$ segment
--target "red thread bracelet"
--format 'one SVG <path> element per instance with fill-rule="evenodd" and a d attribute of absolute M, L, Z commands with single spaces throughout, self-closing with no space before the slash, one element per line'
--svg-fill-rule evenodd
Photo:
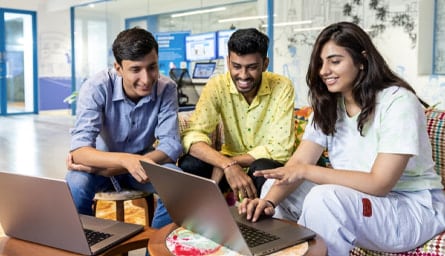
<path fill-rule="evenodd" d="M 234 165 L 238 164 L 237 161 L 232 161 L 232 162 L 228 164 L 222 168 L 223 171 L 228 168 Z"/>

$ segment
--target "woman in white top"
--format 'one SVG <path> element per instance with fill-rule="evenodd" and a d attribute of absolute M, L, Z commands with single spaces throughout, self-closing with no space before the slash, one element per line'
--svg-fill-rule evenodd
<path fill-rule="evenodd" d="M 317 38 L 312 53 L 306 79 L 309 87 L 309 94 L 313 113 L 306 128 L 301 144 L 284 167 L 256 172 L 254 175 L 268 177 L 261 199 L 246 199 L 239 205 L 239 211 L 255 222 L 262 213 L 295 220 L 318 233 L 326 241 L 329 255 L 347 255 L 354 246 L 385 252 L 403 252 L 417 247 L 445 229 L 445 198 L 440 176 L 435 173 L 431 147 L 427 132 L 424 110 L 412 87 L 392 72 L 365 32 L 357 25 L 347 22 L 340 22 L 326 27 Z M 317 167 L 316 163 L 325 148 L 328 153 L 333 168 Z"/>

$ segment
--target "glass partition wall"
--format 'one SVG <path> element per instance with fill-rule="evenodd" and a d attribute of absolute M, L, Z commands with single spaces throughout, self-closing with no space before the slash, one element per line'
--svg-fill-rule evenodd
<path fill-rule="evenodd" d="M 257 0 L 214 0 L 188 1 L 162 0 L 116 0 L 112 1 L 101 1 L 74 7 L 71 9 L 72 17 L 73 72 L 73 91 L 77 90 L 85 79 L 104 68 L 113 66 L 114 59 L 111 48 L 111 44 L 118 33 L 124 29 L 137 26 L 144 28 L 153 33 L 170 32 L 186 32 L 190 34 L 196 34 L 213 31 L 228 30 L 245 27 L 256 27 L 266 33 L 266 27 L 262 26 L 267 22 L 266 8 L 268 3 L 263 0 L 261 5 Z M 219 66 L 224 65 L 224 61 L 220 58 L 215 60 Z"/>
<path fill-rule="evenodd" d="M 38 113 L 37 94 L 37 72 L 36 37 L 36 13 L 31 11 L 7 9 L 0 8 L 0 115 L 23 114 Z"/>
<path fill-rule="evenodd" d="M 440 67 L 431 63 L 430 49 L 437 47 L 440 35 L 435 37 L 423 36 L 417 32 L 425 32 L 425 28 L 420 29 L 418 18 L 422 16 L 426 20 L 433 19 L 434 15 L 440 16 L 440 6 L 435 10 L 433 1 L 408 0 L 402 1 L 378 0 L 380 1 L 319 0 L 183 0 L 115 0 L 97 2 L 93 5 L 85 5 L 72 8 L 76 46 L 73 42 L 73 59 L 76 64 L 73 68 L 74 91 L 81 82 L 98 69 L 113 64 L 113 59 L 110 48 L 111 43 L 118 32 L 125 28 L 137 26 L 143 27 L 153 32 L 171 32 L 184 31 L 193 34 L 247 27 L 256 27 L 267 33 L 271 39 L 269 70 L 285 75 L 293 81 L 296 91 L 295 103 L 297 107 L 307 105 L 307 89 L 305 76 L 313 43 L 322 28 L 334 22 L 343 21 L 351 21 L 363 27 L 373 39 L 376 45 L 394 69 L 405 79 L 416 85 L 428 84 L 443 89 L 442 76 L 431 79 L 418 76 L 419 68 L 429 70 L 434 68 L 436 73 Z M 426 85 L 420 91 L 442 103 L 442 93 L 433 93 Z M 431 13 L 427 15 L 419 15 L 423 5 L 431 6 Z M 426 59 L 421 67 L 416 61 L 406 61 L 407 57 L 414 60 L 419 56 Z M 435 58 L 440 59 L 440 48 L 437 48 Z M 217 59 L 219 68 L 225 60 Z M 417 41 L 423 41 L 426 47 L 420 45 Z M 189 13 L 197 10 L 206 12 L 196 13 Z M 432 44 L 436 39 L 436 45 Z"/>

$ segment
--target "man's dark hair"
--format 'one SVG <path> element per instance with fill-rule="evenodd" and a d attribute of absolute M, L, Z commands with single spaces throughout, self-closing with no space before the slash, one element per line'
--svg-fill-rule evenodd
<path fill-rule="evenodd" d="M 240 29 L 234 32 L 231 36 L 228 42 L 228 49 L 229 53 L 232 52 L 236 53 L 238 55 L 242 55 L 254 53 L 259 53 L 263 58 L 267 58 L 268 43 L 269 45 L 269 38 L 263 33 L 254 28 L 249 28 L 245 29 Z"/>
<path fill-rule="evenodd" d="M 154 49 L 158 55 L 158 44 L 153 35 L 148 31 L 141 28 L 135 27 L 130 29 L 125 30 L 119 33 L 113 43 L 112 48 L 113 52 L 116 62 L 120 65 L 122 64 L 122 60 L 129 60 L 134 61 L 139 60 L 148 54 Z"/>

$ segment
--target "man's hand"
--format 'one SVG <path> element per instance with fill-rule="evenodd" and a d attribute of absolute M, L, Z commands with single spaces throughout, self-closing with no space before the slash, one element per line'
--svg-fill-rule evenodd
<path fill-rule="evenodd" d="M 218 167 L 213 167 L 212 176 L 211 174 L 211 179 L 215 181 L 217 183 L 219 183 L 224 175 L 224 173 L 222 169 Z"/>
<path fill-rule="evenodd" d="M 127 154 L 120 160 L 122 167 L 118 168 L 103 168 L 88 166 L 76 163 L 74 161 L 73 157 L 71 153 L 69 153 L 66 159 L 67 170 L 84 171 L 82 172 L 92 173 L 108 177 L 122 174 L 126 173 L 130 173 L 137 181 L 141 183 L 145 183 L 149 182 L 148 176 L 143 168 L 138 160 L 143 160 L 149 162 L 154 163 L 150 158 L 143 156 L 132 154 Z"/>
<path fill-rule="evenodd" d="M 74 163 L 72 154 L 70 153 L 68 153 L 66 160 L 66 165 L 68 170 L 71 171 L 71 170 L 87 172 L 88 173 L 96 173 L 100 171 L 100 170 L 101 169 L 92 167 Z"/>
<path fill-rule="evenodd" d="M 140 163 L 140 159 L 141 160 L 155 164 L 156 164 L 154 161 L 147 157 L 141 156 L 139 155 L 129 154 L 129 157 L 126 157 L 122 162 L 123 167 L 139 182 L 144 184 L 149 182 L 149 179 L 147 174 Z"/>
<path fill-rule="evenodd" d="M 240 198 L 248 198 L 253 199 L 257 197 L 257 191 L 255 186 L 252 180 L 244 171 L 240 165 L 235 164 L 228 167 L 223 170 L 228 183 L 235 194 Z"/>
<path fill-rule="evenodd" d="M 251 220 L 252 222 L 256 222 L 262 214 L 269 216 L 272 216 L 275 212 L 274 205 L 273 205 L 268 201 L 264 199 L 254 198 L 256 199 L 250 199 L 246 198 L 239 204 L 238 209 L 239 214 L 246 214 L 246 218 L 247 220 Z"/>

